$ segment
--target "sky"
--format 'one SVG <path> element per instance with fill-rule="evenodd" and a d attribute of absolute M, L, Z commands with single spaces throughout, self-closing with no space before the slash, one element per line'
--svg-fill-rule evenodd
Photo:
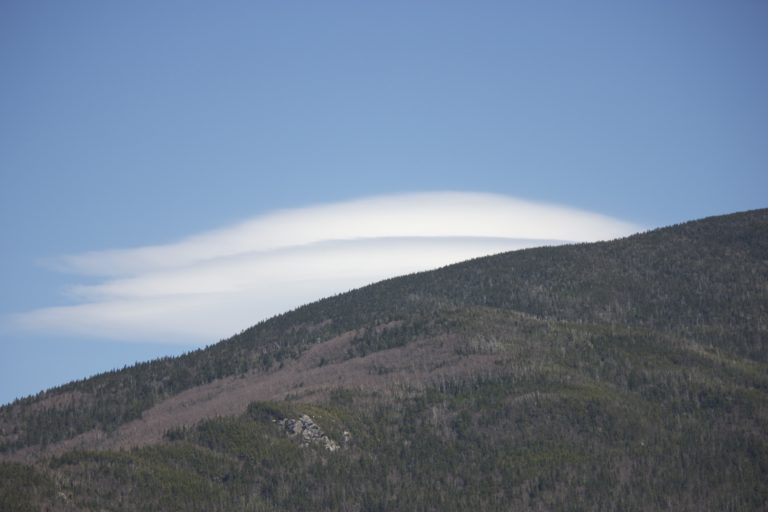
<path fill-rule="evenodd" d="M 546 1 L 302 2 L 298 1 L 166 2 L 1 1 L 0 15 L 0 403 L 91 374 L 217 342 L 269 316 L 316 299 L 392 275 L 430 268 L 465 258 L 534 245 L 605 239 L 705 216 L 765 207 L 768 187 L 768 3 L 761 1 Z"/>

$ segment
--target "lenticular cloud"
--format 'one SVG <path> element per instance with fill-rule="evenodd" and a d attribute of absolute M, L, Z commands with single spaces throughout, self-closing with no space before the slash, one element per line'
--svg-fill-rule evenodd
<path fill-rule="evenodd" d="M 138 341 L 203 343 L 215 341 L 268 317 L 316 299 L 396 275 L 435 268 L 474 257 L 534 246 L 612 239 L 636 232 L 639 227 L 607 217 L 564 207 L 524 201 L 499 195 L 468 193 L 423 193 L 376 197 L 269 213 L 224 229 L 203 233 L 166 245 L 99 251 L 56 258 L 54 268 L 72 273 L 101 277 L 100 284 L 73 286 L 70 291 L 77 304 L 31 311 L 15 316 L 15 324 L 21 328 L 71 335 Z"/>

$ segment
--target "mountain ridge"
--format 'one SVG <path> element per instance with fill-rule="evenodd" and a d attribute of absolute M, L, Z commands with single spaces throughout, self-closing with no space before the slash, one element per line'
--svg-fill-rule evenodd
<path fill-rule="evenodd" d="M 768 210 L 756 210 L 679 224 L 612 241 L 528 249 L 474 259 L 427 272 L 398 277 L 309 304 L 260 323 L 222 342 L 180 357 L 157 360 L 79 381 L 0 407 L 0 460 L 23 462 L 57 481 L 67 471 L 72 485 L 100 503 L 100 490 L 82 483 L 93 467 L 115 468 L 113 459 L 95 455 L 116 453 L 156 472 L 174 462 L 158 453 L 183 446 L 216 457 L 229 452 L 206 432 L 258 431 L 269 440 L 254 450 L 279 446 L 297 460 L 299 474 L 336 489 L 317 469 L 315 455 L 296 455 L 270 423 L 312 413 L 327 431 L 352 429 L 352 445 L 334 456 L 333 468 L 362 487 L 358 491 L 385 508 L 398 508 L 384 489 L 346 473 L 345 464 L 375 456 L 388 461 L 398 478 L 466 480 L 465 499 L 445 488 L 444 508 L 516 503 L 523 508 L 565 508 L 568 499 L 587 508 L 659 509 L 675 505 L 680 509 L 728 509 L 727 492 L 743 507 L 756 509 L 768 502 L 768 445 Z M 489 489 L 451 464 L 417 476 L 392 455 L 399 450 L 417 467 L 422 457 L 455 453 L 496 484 Z M 341 502 L 351 510 L 369 509 L 354 499 L 318 502 L 319 494 L 302 494 L 295 503 L 285 496 L 253 501 L 254 510 L 315 508 L 336 510 Z M 190 474 L 229 499 L 242 499 L 244 490 L 208 480 L 195 467 Z M 231 470 L 258 479 L 283 474 L 271 465 Z M 163 494 L 125 489 L 135 499 L 124 508 L 147 506 Z M 419 490 L 402 484 L 397 491 L 416 503 L 429 503 Z M 530 474 L 505 465 L 503 457 L 533 466 Z M 685 470 L 694 459 L 706 467 L 693 478 Z M 249 456 L 248 441 L 238 441 L 236 452 L 258 466 Z M 589 477 L 576 474 L 599 463 L 606 468 Z M 722 459 L 726 473 L 711 465 L 712 457 Z M 483 467 L 482 456 L 497 460 L 497 466 Z M 514 484 L 502 486 L 501 470 Z M 608 493 L 607 481 L 623 490 Z M 647 474 L 655 466 L 665 476 Z"/>
<path fill-rule="evenodd" d="M 65 391 L 76 387 L 81 383 L 97 381 L 125 370 L 149 366 L 162 366 L 168 362 L 197 357 L 216 351 L 216 345 L 233 344 L 264 334 L 258 328 L 275 324 L 296 322 L 292 317 L 306 315 L 320 315 L 326 319 L 334 316 L 324 306 L 335 301 L 342 301 L 342 306 L 331 305 L 331 308 L 339 309 L 345 313 L 356 308 L 354 302 L 357 296 L 371 291 L 378 295 L 391 293 L 385 289 L 404 280 L 410 280 L 411 286 L 404 292 L 408 294 L 409 306 L 418 306 L 416 302 L 425 300 L 436 286 L 435 281 L 440 281 L 439 286 L 445 286 L 445 282 L 459 288 L 458 292 L 449 294 L 462 305 L 478 305 L 501 308 L 542 317 L 553 317 L 557 320 L 565 320 L 582 322 L 588 319 L 597 322 L 611 321 L 621 323 L 633 323 L 625 315 L 618 321 L 613 319 L 617 314 L 621 315 L 631 294 L 636 300 L 638 294 L 635 289 L 614 299 L 612 304 L 601 303 L 602 309 L 596 308 L 592 305 L 585 307 L 578 307 L 575 311 L 562 307 L 562 301 L 572 307 L 572 300 L 560 301 L 558 312 L 554 313 L 552 304 L 542 304 L 542 293 L 530 293 L 526 296 L 518 297 L 499 297 L 493 293 L 499 289 L 503 290 L 516 288 L 521 289 L 530 288 L 526 281 L 552 282 L 552 278 L 546 274 L 547 269 L 537 272 L 530 272 L 529 267 L 536 265 L 536 259 L 542 253 L 544 258 L 552 254 L 569 253 L 560 259 L 559 263 L 570 263 L 572 268 L 558 271 L 575 274 L 575 266 L 583 268 L 589 264 L 583 257 L 584 250 L 595 248 L 630 244 L 635 241 L 651 239 L 671 230 L 683 230 L 677 247 L 683 246 L 686 239 L 694 239 L 699 230 L 695 229 L 703 223 L 722 223 L 734 218 L 739 219 L 756 216 L 763 219 L 758 225 L 761 231 L 760 236 L 756 237 L 757 241 L 763 241 L 758 250 L 763 250 L 762 254 L 768 254 L 768 223 L 765 219 L 765 210 L 755 210 L 750 212 L 705 218 L 701 220 L 688 222 L 637 234 L 613 241 L 564 245 L 566 246 L 532 248 L 473 259 L 443 267 L 435 270 L 394 277 L 357 289 L 308 304 L 258 323 L 238 334 L 202 349 L 196 350 L 176 358 L 164 358 L 109 372 L 102 373 L 81 381 L 76 381 L 42 392 L 43 396 L 54 393 L 58 390 Z M 517 275 L 524 277 L 522 284 L 515 282 L 484 286 L 484 282 L 476 286 L 477 281 L 483 279 L 476 274 L 489 273 L 493 271 L 493 263 L 507 264 L 503 259 L 523 260 L 518 263 Z M 625 273 L 627 269 L 601 268 L 601 276 L 587 275 L 588 280 L 585 286 L 599 287 L 605 285 L 607 274 Z M 262 341 L 262 352 L 256 365 L 267 362 L 272 358 L 268 342 L 253 339 L 252 344 L 257 346 Z M 461 275 L 467 267 L 474 267 L 479 263 L 492 264 L 480 269 L 474 269 L 476 276 L 468 276 L 476 282 L 468 285 L 467 274 Z M 215 372 L 216 378 L 243 372 L 228 364 L 229 368 L 210 370 Z M 727 240 L 739 240 L 738 231 L 733 228 L 727 235 Z M 337 329 L 332 333 L 337 336 L 354 329 L 353 325 L 348 322 L 347 328 L 342 330 Z M 768 353 L 762 345 L 755 353 L 756 357 L 768 357 Z M 328 334 L 322 331 L 322 327 L 314 327 L 319 330 L 315 339 L 319 339 Z M 647 324 L 652 315 L 645 315 L 642 323 Z M 18 402 L 35 400 L 35 396 L 15 401 Z M 306 343 L 305 335 L 298 340 L 300 345 Z M 584 295 L 579 295 L 576 299 L 580 302 L 584 302 Z M 291 354 L 296 356 L 305 348 L 303 347 Z M 768 272 L 764 268 L 762 278 L 766 279 Z M 254 361 L 249 361 L 250 370 L 254 367 Z M 474 295 L 468 294 L 466 290 L 475 291 Z M 1 411 L 14 404 L 0 407 Z M 672 275 L 674 268 L 666 273 Z M 765 303 L 761 312 L 765 314 Z M 278 358 L 282 359 L 286 355 L 282 354 Z M 336 322 L 340 324 L 339 318 L 335 318 Z M 746 283 L 740 283 L 746 289 Z M 182 390 L 189 388 L 182 385 Z M 697 309 L 696 314 L 702 313 Z"/>

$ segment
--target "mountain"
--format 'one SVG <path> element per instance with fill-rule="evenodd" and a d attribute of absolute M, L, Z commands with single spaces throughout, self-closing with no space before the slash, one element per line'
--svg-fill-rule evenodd
<path fill-rule="evenodd" d="M 0 510 L 468 510 L 766 510 L 768 500 L 768 209 L 698 220 L 609 242 L 529 249 L 480 258 L 432 271 L 391 279 L 310 304 L 258 324 L 229 339 L 180 357 L 155 360 L 65 385 L 0 407 Z"/>

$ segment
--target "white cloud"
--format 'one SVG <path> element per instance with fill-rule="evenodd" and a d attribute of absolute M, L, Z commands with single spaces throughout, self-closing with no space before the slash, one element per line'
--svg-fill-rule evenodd
<path fill-rule="evenodd" d="M 24 329 L 80 336 L 139 341 L 210 343 L 273 315 L 317 299 L 395 275 L 434 268 L 473 257 L 540 245 L 548 245 L 570 241 L 594 241 L 624 236 L 637 231 L 639 227 L 594 213 L 489 194 L 440 192 L 386 196 L 270 213 L 228 228 L 204 233 L 167 245 L 92 252 L 58 258 L 53 265 L 60 270 L 103 277 L 101 284 L 73 286 L 71 292 L 80 304 L 31 311 L 15 316 L 15 324 Z"/>

